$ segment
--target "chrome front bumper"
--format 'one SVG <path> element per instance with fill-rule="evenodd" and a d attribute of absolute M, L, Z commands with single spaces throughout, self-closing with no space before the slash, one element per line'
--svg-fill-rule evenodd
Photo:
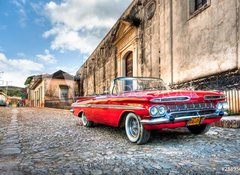
<path fill-rule="evenodd" d="M 202 115 L 196 116 L 187 116 L 174 118 L 174 120 L 172 121 L 170 120 L 170 116 L 168 116 L 161 118 L 157 118 L 147 119 L 141 120 L 141 123 L 144 124 L 152 125 L 157 124 L 163 124 L 176 122 L 187 121 L 191 120 L 192 118 L 203 117 L 206 119 L 211 118 L 218 118 L 223 116 L 222 114 L 222 116 L 217 113 L 213 113 L 213 114 Z"/>

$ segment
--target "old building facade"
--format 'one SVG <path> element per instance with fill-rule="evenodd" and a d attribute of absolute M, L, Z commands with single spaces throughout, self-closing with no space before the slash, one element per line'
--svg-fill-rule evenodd
<path fill-rule="evenodd" d="M 6 106 L 7 96 L 5 93 L 0 91 L 0 106 Z"/>
<path fill-rule="evenodd" d="M 157 0 L 133 0 L 133 1 L 95 50 L 78 71 L 77 74 L 80 78 L 80 83 L 79 94 L 84 95 L 103 94 L 110 86 L 111 80 L 116 77 L 123 76 L 154 77 L 160 77 L 167 83 L 177 88 L 185 87 L 191 85 L 198 89 L 204 89 L 239 88 L 240 70 L 239 44 L 240 18 L 240 0 Z"/>
<path fill-rule="evenodd" d="M 46 74 L 34 76 L 31 76 L 26 80 L 25 85 L 27 86 L 28 98 L 28 106 L 37 107 L 59 107 L 55 105 L 61 105 L 61 103 L 65 103 L 63 104 L 69 103 L 69 106 L 73 101 L 73 99 L 75 95 L 75 88 L 76 84 L 73 76 L 63 71 L 60 70 L 52 74 Z"/>

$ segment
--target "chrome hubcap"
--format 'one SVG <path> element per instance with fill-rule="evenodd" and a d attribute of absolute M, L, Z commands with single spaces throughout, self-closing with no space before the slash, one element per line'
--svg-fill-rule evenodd
<path fill-rule="evenodd" d="M 133 139 L 137 139 L 139 136 L 139 124 L 136 118 L 135 117 L 131 117 L 128 122 L 128 126 L 127 127 L 129 136 L 135 138 Z"/>
<path fill-rule="evenodd" d="M 86 125 L 87 121 L 85 114 L 83 112 L 82 117 L 83 126 L 84 125 Z"/>

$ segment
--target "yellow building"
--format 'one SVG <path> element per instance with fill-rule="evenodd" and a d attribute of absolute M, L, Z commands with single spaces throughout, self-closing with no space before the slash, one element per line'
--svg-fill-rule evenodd
<path fill-rule="evenodd" d="M 61 70 L 58 71 L 52 74 L 46 74 L 28 77 L 25 83 L 26 86 L 27 84 L 28 100 L 28 106 L 37 107 L 59 107 L 62 105 L 70 105 L 73 101 L 73 100 L 75 93 L 75 84 L 74 77 L 71 75 Z"/>

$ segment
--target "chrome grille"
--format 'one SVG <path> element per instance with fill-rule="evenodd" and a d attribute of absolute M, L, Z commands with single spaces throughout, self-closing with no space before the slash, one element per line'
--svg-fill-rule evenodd
<path fill-rule="evenodd" d="M 198 114 L 200 115 L 204 115 L 211 114 L 215 112 L 215 110 L 208 110 L 204 111 L 199 111 Z"/>
<path fill-rule="evenodd" d="M 184 104 L 180 104 L 182 105 L 177 105 L 178 110 L 183 111 L 185 111 L 187 108 L 188 107 Z"/>
<path fill-rule="evenodd" d="M 173 111 L 177 111 L 178 110 L 177 105 L 168 105 L 167 108 L 168 110 Z"/>
<path fill-rule="evenodd" d="M 184 104 L 172 105 L 168 105 L 166 106 L 169 112 L 185 111 L 192 110 L 207 110 L 214 109 L 214 104 L 212 103 L 192 103 L 188 104 Z"/>
<path fill-rule="evenodd" d="M 187 109 L 191 109 L 191 110 L 195 109 L 195 105 L 193 104 L 186 104 L 187 108 Z"/>
<path fill-rule="evenodd" d="M 171 116 L 176 117 L 174 118 L 189 116 L 200 116 L 205 115 L 212 114 L 216 111 L 214 110 L 207 110 L 205 111 L 194 111 L 186 112 L 172 113 Z"/>
<path fill-rule="evenodd" d="M 218 100 L 227 98 L 223 95 L 208 95 L 204 96 L 204 99 L 207 100 Z"/>

